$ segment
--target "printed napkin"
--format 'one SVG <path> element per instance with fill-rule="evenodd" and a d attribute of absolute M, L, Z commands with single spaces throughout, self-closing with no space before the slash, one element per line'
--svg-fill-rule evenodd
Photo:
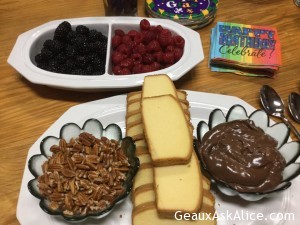
<path fill-rule="evenodd" d="M 273 77 L 281 65 L 281 49 L 277 29 L 272 27 L 240 24 L 225 22 L 218 22 L 216 26 L 212 30 L 211 38 L 210 61 L 210 66 L 212 71 L 221 72 L 230 72 L 241 75 L 256 76 L 264 76 Z"/>

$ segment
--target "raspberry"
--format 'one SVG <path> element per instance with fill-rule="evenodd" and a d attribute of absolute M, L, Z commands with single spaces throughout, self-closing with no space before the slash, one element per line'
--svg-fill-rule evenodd
<path fill-rule="evenodd" d="M 132 41 L 131 37 L 127 34 L 123 36 L 122 39 L 122 43 L 127 44 Z"/>
<path fill-rule="evenodd" d="M 120 65 L 117 65 L 113 66 L 112 70 L 115 75 L 119 75 L 122 74 L 122 69 Z"/>
<path fill-rule="evenodd" d="M 163 54 L 163 60 L 165 64 L 173 64 L 175 60 L 174 59 L 174 54 L 170 52 L 167 52 Z"/>
<path fill-rule="evenodd" d="M 137 33 L 134 37 L 134 42 L 137 44 L 141 43 L 143 41 L 144 35 L 141 33 Z"/>
<path fill-rule="evenodd" d="M 146 46 L 144 44 L 140 43 L 141 44 L 136 45 L 134 49 L 133 48 L 133 52 L 138 53 L 142 55 L 144 55 L 147 51 Z"/>
<path fill-rule="evenodd" d="M 121 63 L 121 62 L 124 58 L 124 56 L 119 52 L 115 52 L 113 53 L 111 58 L 114 65 L 117 65 Z"/>
<path fill-rule="evenodd" d="M 185 41 L 182 37 L 177 35 L 178 36 L 174 36 L 173 39 L 174 45 L 180 48 L 183 48 L 185 43 Z"/>
<path fill-rule="evenodd" d="M 173 65 L 174 63 L 170 64 L 165 64 L 163 68 L 167 68 Z"/>
<path fill-rule="evenodd" d="M 130 56 L 131 52 L 131 50 L 128 45 L 127 45 L 123 43 L 119 45 L 116 50 L 122 54 L 126 55 L 126 57 Z"/>
<path fill-rule="evenodd" d="M 143 65 L 142 68 L 142 73 L 146 73 L 154 71 L 153 70 L 153 68 L 149 65 Z"/>
<path fill-rule="evenodd" d="M 133 60 L 130 58 L 126 58 L 122 60 L 120 64 L 121 67 L 124 68 L 132 69 L 133 65 Z"/>
<path fill-rule="evenodd" d="M 128 68 L 122 68 L 121 73 L 121 75 L 130 75 L 131 74 L 131 70 Z"/>
<path fill-rule="evenodd" d="M 135 30 L 130 30 L 127 35 L 128 35 L 133 38 L 134 37 L 138 34 L 138 33 L 140 33 Z"/>
<path fill-rule="evenodd" d="M 140 21 L 140 29 L 143 30 L 149 30 L 150 28 L 150 24 L 148 20 L 146 19 L 144 19 Z"/>
<path fill-rule="evenodd" d="M 132 73 L 135 74 L 143 73 L 142 72 L 142 66 L 144 65 L 140 64 L 136 64 L 136 66 L 135 64 L 132 70 Z"/>
<path fill-rule="evenodd" d="M 161 63 L 163 63 L 163 52 L 161 51 L 157 52 L 156 51 L 153 55 L 154 58 L 156 62 Z"/>
<path fill-rule="evenodd" d="M 181 58 L 183 54 L 183 49 L 181 48 L 175 47 L 173 54 L 174 52 L 174 58 L 175 62 L 179 61 L 180 57 Z"/>
<path fill-rule="evenodd" d="M 129 41 L 131 42 L 126 43 L 131 50 L 133 50 L 135 48 L 136 44 L 134 41 Z"/>
<path fill-rule="evenodd" d="M 147 65 L 148 64 L 150 64 L 154 62 L 154 56 L 153 58 L 152 54 L 147 53 L 143 55 L 143 60 L 142 58 L 143 63 Z"/>
<path fill-rule="evenodd" d="M 156 40 L 152 40 L 147 46 L 147 51 L 151 53 L 153 52 L 157 52 L 162 50 L 161 49 L 159 42 Z"/>
<path fill-rule="evenodd" d="M 161 68 L 161 64 L 157 62 L 153 62 L 150 66 L 152 67 L 153 71 L 160 70 Z"/>
<path fill-rule="evenodd" d="M 170 40 L 172 40 L 172 35 L 170 31 L 166 29 L 163 29 L 160 33 L 158 37 L 158 40 L 161 46 L 164 47 L 170 44 Z"/>
<path fill-rule="evenodd" d="M 173 45 L 169 45 L 165 48 L 165 52 L 174 52 L 175 47 Z"/>
<path fill-rule="evenodd" d="M 115 35 L 112 39 L 112 40 L 111 44 L 114 49 L 118 47 L 121 43 L 122 41 L 122 37 L 118 35 Z"/>
<path fill-rule="evenodd" d="M 121 37 L 125 35 L 124 31 L 120 29 L 116 29 L 115 31 L 115 35 L 121 36 Z"/>
<path fill-rule="evenodd" d="M 154 31 L 147 31 L 145 32 L 144 33 L 143 44 L 147 45 L 147 44 L 151 42 L 151 41 L 156 39 L 156 35 L 155 35 Z"/>
<path fill-rule="evenodd" d="M 131 57 L 133 60 L 134 65 L 139 64 L 142 62 L 142 55 L 138 53 L 135 53 L 131 55 Z"/>
<path fill-rule="evenodd" d="M 164 28 L 160 25 L 158 25 L 155 27 L 155 31 L 159 34 L 163 29 Z"/>

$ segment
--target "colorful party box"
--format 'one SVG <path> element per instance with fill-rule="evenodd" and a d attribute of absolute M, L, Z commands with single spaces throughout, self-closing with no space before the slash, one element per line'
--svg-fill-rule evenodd
<path fill-rule="evenodd" d="M 221 72 L 230 72 L 241 75 L 258 76 L 264 76 L 273 77 L 281 65 L 281 50 L 278 35 L 276 28 L 264 26 L 259 26 L 222 22 L 218 22 L 216 26 L 212 30 L 211 38 L 210 61 L 210 66 L 212 71 Z"/>

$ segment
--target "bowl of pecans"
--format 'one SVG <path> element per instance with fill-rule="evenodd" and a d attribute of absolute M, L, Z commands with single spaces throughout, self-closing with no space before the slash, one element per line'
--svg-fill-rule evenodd
<path fill-rule="evenodd" d="M 88 119 L 84 124 L 82 128 L 74 123 L 65 124 L 60 130 L 59 137 L 49 136 L 45 137 L 41 142 L 40 147 L 41 154 L 34 155 L 29 159 L 28 166 L 30 171 L 34 178 L 28 182 L 28 188 L 31 194 L 40 200 L 39 204 L 42 210 L 51 215 L 61 216 L 66 220 L 70 222 L 79 222 L 85 220 L 90 217 L 98 219 L 106 216 L 112 211 L 115 205 L 122 202 L 131 191 L 133 179 L 139 167 L 139 161 L 135 154 L 135 145 L 133 141 L 129 136 L 122 139 L 122 133 L 120 127 L 115 124 L 110 124 L 105 128 L 97 119 Z"/>

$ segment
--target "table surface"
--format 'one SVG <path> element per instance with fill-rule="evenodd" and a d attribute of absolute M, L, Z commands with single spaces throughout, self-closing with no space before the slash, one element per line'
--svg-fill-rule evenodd
<path fill-rule="evenodd" d="M 295 7 L 292 0 L 229 0 L 223 1 L 221 0 L 215 21 L 207 27 L 199 30 L 204 48 L 205 60 L 198 65 L 187 74 L 175 83 L 177 88 L 182 89 L 235 96 L 239 97 L 256 108 L 260 108 L 259 93 L 261 86 L 267 84 L 276 89 L 286 104 L 288 96 L 291 92 L 300 92 L 300 47 L 299 43 L 300 31 L 300 8 Z M 18 72 L 8 65 L 6 61 L 18 35 L 30 29 L 52 20 L 67 18 L 99 16 L 104 16 L 104 9 L 102 0 L 91 0 L 87 1 L 75 0 L 54 1 L 46 0 L 30 0 L 22 1 L 0 0 L 0 7 L 0 60 L 0 76 L 1 80 L 0 99 L 0 119 L 1 123 L 0 136 L 0 142 L 2 146 L 0 150 L 0 224 L 11 225 L 20 224 L 16 218 L 16 208 L 26 157 L 30 147 L 50 125 L 56 121 L 68 108 L 81 103 L 113 96 L 122 93 L 126 93 L 126 89 L 115 92 L 82 93 L 74 91 L 59 90 L 44 86 L 33 84 L 21 77 Z M 283 65 L 275 79 L 242 76 L 226 73 L 212 73 L 208 67 L 208 59 L 210 43 L 210 31 L 217 21 L 232 22 L 277 27 L 282 47 L 282 61 Z M 138 16 L 145 16 L 144 9 L 144 1 L 138 0 Z M 293 122 L 300 131 L 300 125 Z M 287 113 L 289 120 L 291 116 Z M 296 136 L 292 135 L 293 140 Z"/>

